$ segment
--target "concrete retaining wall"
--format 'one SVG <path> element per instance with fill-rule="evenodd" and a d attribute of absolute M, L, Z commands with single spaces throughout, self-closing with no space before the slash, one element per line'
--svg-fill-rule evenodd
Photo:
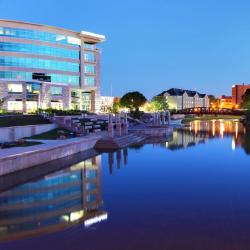
<path fill-rule="evenodd" d="M 40 148 L 33 151 L 22 153 L 15 155 L 8 156 L 4 158 L 0 159 L 0 175 L 9 174 L 18 171 L 31 167 L 49 162 L 55 160 L 69 156 L 83 151 L 88 150 L 93 148 L 97 140 L 100 139 L 100 136 L 93 137 L 95 138 L 84 139 L 67 143 L 62 145 L 55 145 L 49 146 L 44 144 Z"/>
<path fill-rule="evenodd" d="M 34 125 L 24 126 L 6 127 L 0 128 L 0 142 L 8 142 L 13 141 L 26 137 L 28 137 L 46 132 L 51 130 L 57 128 L 57 125 L 55 124 L 43 124 L 41 125 Z"/>

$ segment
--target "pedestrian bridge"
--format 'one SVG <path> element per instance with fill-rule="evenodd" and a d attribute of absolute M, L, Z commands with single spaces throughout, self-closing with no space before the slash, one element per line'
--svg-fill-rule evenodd
<path fill-rule="evenodd" d="M 219 115 L 243 115 L 244 113 L 244 111 L 243 110 L 235 109 L 217 108 L 212 108 L 200 107 L 197 107 L 193 108 L 189 108 L 175 111 L 173 114 L 195 114 L 200 115 L 204 114 Z"/>

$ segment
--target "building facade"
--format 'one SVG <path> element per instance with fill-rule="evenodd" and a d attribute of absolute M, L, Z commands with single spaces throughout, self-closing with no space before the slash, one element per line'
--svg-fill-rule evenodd
<path fill-rule="evenodd" d="M 242 84 L 240 85 L 236 84 L 232 86 L 232 105 L 237 108 L 239 106 L 240 106 L 243 100 L 243 97 L 247 89 L 250 89 L 250 84 L 248 85 Z"/>
<path fill-rule="evenodd" d="M 105 41 L 105 36 L 100 35 L 84 31 L 78 32 L 49 26 L 16 21 L 4 20 L 0 20 L 0 98 L 3 102 L 2 108 L 9 111 L 16 111 L 33 112 L 39 108 L 72 109 L 84 110 L 98 112 L 100 108 L 100 50 L 95 46 L 99 43 Z"/>
<path fill-rule="evenodd" d="M 169 106 L 169 109 L 176 110 L 180 110 L 189 108 L 202 107 L 209 107 L 209 99 L 208 95 L 199 93 L 200 92 L 195 91 L 179 89 L 175 88 L 172 88 L 168 90 L 163 92 L 158 96 L 165 96 Z"/>
<path fill-rule="evenodd" d="M 109 108 L 111 108 L 112 107 L 114 103 L 118 103 L 120 99 L 120 98 L 112 96 L 101 96 L 100 103 L 100 111 L 105 113 L 108 112 L 109 112 Z"/>

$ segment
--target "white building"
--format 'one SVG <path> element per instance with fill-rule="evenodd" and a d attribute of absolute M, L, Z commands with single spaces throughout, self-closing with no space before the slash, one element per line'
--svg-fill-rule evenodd
<path fill-rule="evenodd" d="M 163 92 L 158 96 L 165 96 L 167 100 L 169 107 L 169 109 L 182 110 L 182 109 L 200 107 L 204 107 L 208 108 L 209 106 L 209 99 L 208 95 L 199 93 L 200 92 L 195 91 L 179 89 L 175 88 L 172 88 L 168 90 Z"/>
<path fill-rule="evenodd" d="M 114 103 L 119 101 L 119 98 L 118 97 L 110 96 L 101 96 L 100 101 L 100 111 L 103 112 L 108 112 L 108 109 L 113 106 Z"/>

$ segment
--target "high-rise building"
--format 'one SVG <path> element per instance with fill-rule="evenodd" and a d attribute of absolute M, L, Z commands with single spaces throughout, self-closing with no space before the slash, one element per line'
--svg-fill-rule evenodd
<path fill-rule="evenodd" d="M 95 46 L 99 43 L 105 41 L 105 36 L 83 31 L 77 32 L 61 28 L 18 21 L 0 20 L 0 99 L 4 101 L 2 106 L 5 110 L 31 112 L 39 108 L 74 109 L 92 111 L 98 112 L 100 107 L 100 50 Z"/>
<path fill-rule="evenodd" d="M 247 89 L 250 89 L 250 85 L 241 84 L 241 85 L 236 84 L 232 86 L 232 102 L 233 106 L 237 107 L 238 106 L 242 103 L 243 99 L 243 97 Z"/>

